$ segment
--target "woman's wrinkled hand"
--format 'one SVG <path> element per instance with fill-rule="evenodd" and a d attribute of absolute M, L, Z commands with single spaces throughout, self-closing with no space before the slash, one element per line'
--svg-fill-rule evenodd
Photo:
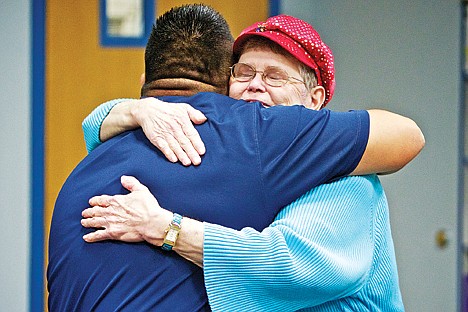
<path fill-rule="evenodd" d="M 197 110 L 188 104 L 180 103 L 170 103 L 161 101 L 153 97 L 145 98 L 135 102 L 131 109 L 131 113 L 134 119 L 142 128 L 145 134 L 150 141 L 154 145 L 172 162 L 180 161 L 183 165 L 188 166 L 192 164 L 198 166 L 201 162 L 201 155 L 205 154 L 205 146 L 193 124 L 203 124 L 207 119 L 201 111 Z"/>
<path fill-rule="evenodd" d="M 82 213 L 83 218 L 81 221 L 82 226 L 88 228 L 96 228 L 96 230 L 83 236 L 84 241 L 91 243 L 106 240 L 117 240 L 127 242 L 137 242 L 146 241 L 154 245 L 158 246 L 162 245 L 163 240 L 165 233 L 165 229 L 172 219 L 172 213 L 160 207 L 159 203 L 146 187 L 135 178 L 130 176 L 122 176 L 121 181 L 122 185 L 131 192 L 126 195 L 117 195 L 111 196 L 107 195 L 95 196 L 88 201 L 92 208 L 85 209 Z"/>

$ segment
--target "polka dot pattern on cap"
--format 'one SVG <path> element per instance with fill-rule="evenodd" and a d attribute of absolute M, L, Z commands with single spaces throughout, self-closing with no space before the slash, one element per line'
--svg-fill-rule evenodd
<path fill-rule="evenodd" d="M 245 29 L 242 32 L 236 40 L 233 47 L 234 53 L 238 53 L 243 43 L 251 36 L 263 36 L 277 43 L 294 56 L 298 60 L 314 70 L 318 80 L 318 84 L 324 87 L 326 91 L 326 97 L 322 108 L 330 101 L 333 95 L 335 87 L 335 79 L 334 58 L 331 50 L 322 40 L 320 36 L 311 25 L 300 19 L 286 15 L 279 15 L 269 18 L 264 22 L 256 23 Z"/>

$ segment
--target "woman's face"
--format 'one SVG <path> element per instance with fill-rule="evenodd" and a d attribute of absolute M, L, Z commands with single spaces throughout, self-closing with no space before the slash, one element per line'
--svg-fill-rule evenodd
<path fill-rule="evenodd" d="M 230 85 L 229 96 L 238 99 L 242 99 L 248 101 L 259 101 L 266 107 L 278 105 L 288 105 L 301 104 L 307 107 L 311 106 L 311 95 L 304 83 L 293 80 L 280 87 L 271 87 L 262 80 L 262 73 L 257 73 L 252 80 L 245 82 L 240 82 L 231 77 L 229 84 Z M 251 66 L 257 71 L 262 72 L 270 67 L 275 67 L 283 69 L 291 77 L 303 80 L 300 75 L 299 70 L 299 63 L 295 60 L 273 52 L 267 48 L 253 48 L 245 51 L 241 56 L 238 62 L 247 64 Z"/>

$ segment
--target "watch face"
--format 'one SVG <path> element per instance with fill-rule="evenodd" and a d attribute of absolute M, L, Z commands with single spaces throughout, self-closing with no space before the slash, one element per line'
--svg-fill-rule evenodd
<path fill-rule="evenodd" d="M 174 243 L 176 241 L 178 233 L 178 231 L 171 228 L 166 235 L 165 240 L 166 241 Z"/>

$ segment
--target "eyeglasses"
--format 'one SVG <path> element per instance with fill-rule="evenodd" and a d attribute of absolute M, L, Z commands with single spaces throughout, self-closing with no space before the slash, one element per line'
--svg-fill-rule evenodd
<path fill-rule="evenodd" d="M 264 82 L 268 85 L 274 87 L 280 87 L 284 86 L 287 82 L 295 82 L 306 83 L 298 78 L 290 77 L 286 71 L 277 67 L 269 67 L 263 71 L 258 71 L 250 65 L 243 63 L 237 63 L 230 67 L 231 71 L 231 76 L 236 80 L 240 82 L 247 82 L 251 81 L 255 77 L 257 73 L 260 73 Z"/>

